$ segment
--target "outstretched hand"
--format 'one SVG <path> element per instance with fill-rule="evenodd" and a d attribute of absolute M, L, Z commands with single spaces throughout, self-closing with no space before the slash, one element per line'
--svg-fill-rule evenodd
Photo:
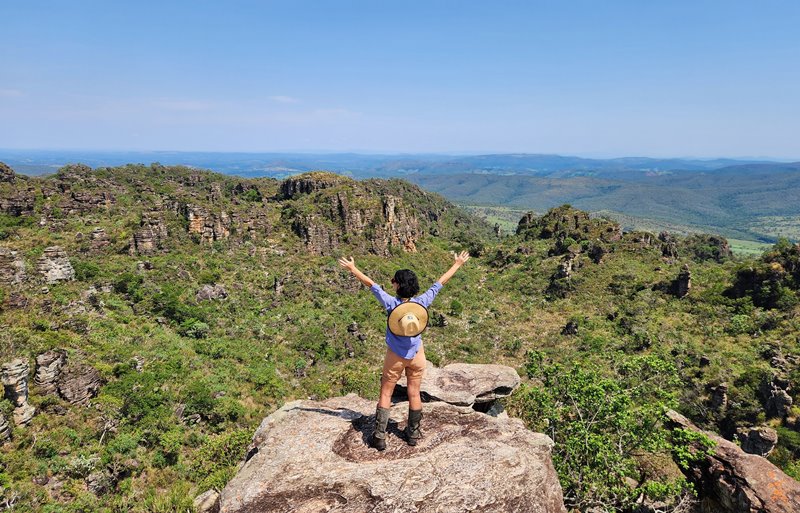
<path fill-rule="evenodd" d="M 469 253 L 466 251 L 462 251 L 461 253 L 457 254 L 454 252 L 451 253 L 454 255 L 455 263 L 459 265 L 459 266 L 464 264 L 470 257 Z"/>
<path fill-rule="evenodd" d="M 352 272 L 356 269 L 356 265 L 353 257 L 349 257 L 349 259 L 343 257 L 338 259 L 338 262 L 340 266 Z"/>

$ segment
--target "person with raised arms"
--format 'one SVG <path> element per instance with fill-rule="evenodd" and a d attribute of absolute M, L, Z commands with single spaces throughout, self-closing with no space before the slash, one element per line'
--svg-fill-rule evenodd
<path fill-rule="evenodd" d="M 405 432 L 407 444 L 415 446 L 421 438 L 422 405 L 420 393 L 421 382 L 426 366 L 426 360 L 421 335 L 428 323 L 428 308 L 442 287 L 470 257 L 466 251 L 454 255 L 454 263 L 427 291 L 420 295 L 417 276 L 413 271 L 406 269 L 397 270 L 391 281 L 396 296 L 389 294 L 379 285 L 358 269 L 352 257 L 338 259 L 340 266 L 351 272 L 363 285 L 367 286 L 386 311 L 387 323 L 385 338 L 387 348 L 382 372 L 380 396 L 376 411 L 375 429 L 369 440 L 370 446 L 380 451 L 386 450 L 386 431 L 390 414 L 391 398 L 397 381 L 405 372 L 409 403 L 408 420 Z"/>

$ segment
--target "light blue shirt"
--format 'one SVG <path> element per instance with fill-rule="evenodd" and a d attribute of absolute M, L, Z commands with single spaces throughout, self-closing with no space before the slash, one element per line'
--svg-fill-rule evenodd
<path fill-rule="evenodd" d="M 397 336 L 386 327 L 386 342 L 390 349 L 398 356 L 405 359 L 412 359 L 420 349 L 422 342 L 420 334 L 414 337 Z M 369 289 L 386 310 L 387 316 L 395 307 L 404 301 L 400 298 L 392 296 L 387 293 L 376 283 Z M 424 293 L 409 300 L 428 308 L 442 287 L 442 284 L 437 281 Z"/>

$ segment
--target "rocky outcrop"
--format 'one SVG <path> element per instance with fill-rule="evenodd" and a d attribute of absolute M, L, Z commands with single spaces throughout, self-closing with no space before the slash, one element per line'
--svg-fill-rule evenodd
<path fill-rule="evenodd" d="M 105 229 L 99 227 L 95 227 L 90 234 L 90 246 L 91 250 L 95 252 L 99 252 L 103 251 L 106 247 L 110 245 L 110 241 L 106 232 Z M 134 234 L 134 242 L 136 237 Z"/>
<path fill-rule="evenodd" d="M 763 457 L 746 453 L 733 443 L 712 433 L 702 431 L 680 414 L 670 410 L 668 414 L 669 423 L 672 428 L 680 428 L 703 433 L 716 443 L 713 454 L 693 463 L 684 472 L 689 480 L 695 483 L 701 503 L 701 511 L 720 513 L 795 513 L 800 511 L 800 483 L 791 478 Z"/>
<path fill-rule="evenodd" d="M 622 237 L 621 225 L 613 221 L 600 218 L 592 218 L 588 212 L 575 209 L 568 205 L 563 205 L 548 211 L 543 217 L 536 217 L 531 211 L 522 217 L 518 224 L 517 233 L 527 239 L 571 239 L 577 242 L 587 240 L 591 241 L 598 240 L 605 242 L 619 241 Z"/>
<path fill-rule="evenodd" d="M 687 296 L 691 289 L 691 273 L 688 264 L 684 264 L 676 279 L 671 283 L 671 293 L 678 298 L 683 298 Z"/>
<path fill-rule="evenodd" d="M 97 210 L 107 210 L 116 202 L 115 198 L 109 193 L 105 191 L 96 192 L 92 191 L 70 191 L 69 195 L 66 197 L 61 206 L 63 211 L 69 214 L 82 214 Z"/>
<path fill-rule="evenodd" d="M 704 261 L 711 260 L 720 263 L 731 258 L 732 254 L 728 241 L 723 237 L 715 235 L 705 234 L 693 234 L 679 241 L 678 248 L 681 254 L 688 256 L 697 261 Z"/>
<path fill-rule="evenodd" d="M 661 249 L 662 257 L 672 260 L 676 259 L 678 255 L 677 239 L 671 234 L 667 232 L 661 232 L 658 237 L 659 241 L 661 241 Z"/>
<path fill-rule="evenodd" d="M 424 405 L 423 438 L 416 447 L 408 446 L 400 437 L 407 411 L 407 403 L 396 404 L 391 413 L 386 451 L 380 453 L 368 447 L 365 441 L 372 431 L 374 402 L 351 395 L 321 402 L 297 401 L 289 403 L 265 419 L 255 434 L 248 460 L 221 493 L 220 511 L 224 513 L 304 511 L 350 512 L 361 511 L 404 513 L 524 511 L 534 513 L 565 513 L 561 488 L 551 461 L 552 442 L 546 435 L 529 432 L 518 419 L 491 417 L 478 412 L 464 413 L 449 404 L 438 402 Z"/>
<path fill-rule="evenodd" d="M 75 273 L 73 268 L 65 251 L 57 246 L 46 247 L 44 252 L 37 262 L 37 272 L 43 276 L 48 284 L 54 284 L 60 281 L 70 281 L 75 279 Z"/>
<path fill-rule="evenodd" d="M 727 383 L 722 383 L 712 388 L 711 389 L 711 399 L 710 403 L 713 410 L 718 411 L 724 410 L 728 404 L 728 387 Z"/>
<path fill-rule="evenodd" d="M 34 214 L 35 198 L 32 191 L 25 192 L 17 190 L 9 195 L 4 194 L 0 196 L 0 213 L 16 217 L 23 216 L 30 216 Z"/>
<path fill-rule="evenodd" d="M 741 428 L 737 431 L 737 437 L 740 442 L 742 450 L 750 454 L 754 454 L 764 457 L 768 456 L 777 445 L 778 441 L 778 434 L 776 430 L 762 425 L 761 427 Z"/>
<path fill-rule="evenodd" d="M 167 240 L 169 236 L 168 231 L 163 219 L 159 215 L 155 214 L 143 215 L 140 223 L 140 227 L 134 232 L 130 252 L 131 255 L 146 255 L 155 253 L 162 249 L 163 242 Z"/>
<path fill-rule="evenodd" d="M 0 283 L 13 284 L 21 283 L 26 277 L 24 261 L 19 257 L 17 252 L 0 246 Z"/>
<path fill-rule="evenodd" d="M 6 418 L 1 411 L 0 413 L 0 445 L 8 441 L 11 437 L 11 429 Z"/>
<path fill-rule="evenodd" d="M 772 380 L 762 383 L 758 390 L 763 400 L 766 413 L 768 417 L 774 417 L 783 418 L 789 415 L 793 403 L 793 399 L 789 393 L 790 385 L 789 381 L 776 376 Z"/>
<path fill-rule="evenodd" d="M 14 406 L 13 416 L 15 425 L 27 425 L 33 417 L 36 409 L 28 403 L 28 375 L 30 368 L 27 360 L 22 358 L 18 358 L 2 365 L 2 381 L 4 388 L 4 395 Z"/>
<path fill-rule="evenodd" d="M 199 289 L 196 294 L 196 301 L 219 300 L 225 299 L 229 296 L 224 286 L 217 284 L 212 285 L 206 284 Z"/>
<path fill-rule="evenodd" d="M 39 391 L 43 395 L 56 394 L 58 386 L 57 381 L 62 368 L 65 364 L 67 359 L 66 352 L 62 350 L 51 350 L 36 356 L 36 367 L 34 381 Z"/>
<path fill-rule="evenodd" d="M 227 213 L 223 211 L 218 214 L 209 212 L 208 210 L 198 205 L 186 204 L 182 210 L 184 215 L 188 222 L 188 230 L 190 234 L 198 234 L 201 243 L 209 244 L 217 240 L 225 239 L 230 236 L 232 223 L 231 218 Z"/>
<path fill-rule="evenodd" d="M 16 175 L 12 168 L 0 161 L 0 182 L 5 182 L 14 183 L 15 181 Z"/>
<path fill-rule="evenodd" d="M 288 178 L 281 183 L 280 190 L 280 199 L 295 199 L 300 196 L 314 193 L 329 188 L 334 187 L 348 180 L 345 177 L 329 173 L 307 173 L 299 176 Z"/>
<path fill-rule="evenodd" d="M 427 402 L 440 401 L 453 405 L 487 411 L 493 406 L 496 400 L 509 396 L 520 385 L 520 377 L 514 369 L 503 365 L 454 363 L 438 368 L 428 361 L 421 385 L 421 393 L 423 400 Z M 405 393 L 407 385 L 405 375 L 399 381 L 396 388 L 398 393 Z"/>
<path fill-rule="evenodd" d="M 400 197 L 386 193 L 371 193 L 359 187 L 345 187 L 329 190 L 335 183 L 324 180 L 325 186 L 317 189 L 302 180 L 289 187 L 293 198 L 300 194 L 295 190 L 309 190 L 319 193 L 313 200 L 313 208 L 302 211 L 292 208 L 284 208 L 284 216 L 310 252 L 321 255 L 332 255 L 342 244 L 355 242 L 366 235 L 367 250 L 377 255 L 390 256 L 392 247 L 415 253 L 417 241 L 421 234 L 420 223 L 413 211 Z M 336 177 L 341 181 L 344 177 Z"/>
<path fill-rule="evenodd" d="M 59 375 L 57 382 L 57 389 L 60 396 L 72 404 L 77 405 L 83 405 L 88 403 L 90 399 L 96 396 L 102 384 L 102 380 L 98 371 L 90 365 L 82 363 L 75 363 L 69 362 Z"/>

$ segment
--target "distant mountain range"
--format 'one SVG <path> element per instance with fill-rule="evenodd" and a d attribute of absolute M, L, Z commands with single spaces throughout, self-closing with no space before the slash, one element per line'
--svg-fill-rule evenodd
<path fill-rule="evenodd" d="M 159 162 L 166 165 L 183 165 L 246 177 L 267 177 L 281 178 L 313 170 L 328 170 L 358 178 L 403 177 L 459 203 L 469 205 L 492 205 L 543 211 L 566 202 L 587 210 L 615 215 L 629 227 L 683 227 L 684 231 L 709 231 L 740 239 L 772 241 L 781 236 L 800 240 L 800 164 L 758 160 L 712 159 L 659 159 L 640 157 L 593 159 L 558 155 L 524 154 L 469 155 L 463 156 L 426 154 L 390 155 L 338 154 L 170 152 L 89 152 L 0 150 L 0 159 L 22 174 L 51 174 L 64 164 L 80 162 L 95 167 L 117 166 L 122 164 Z"/>
<path fill-rule="evenodd" d="M 157 162 L 167 165 L 183 165 L 215 170 L 224 173 L 250 177 L 263 176 L 281 177 L 313 170 L 323 169 L 351 175 L 358 178 L 403 176 L 415 174 L 435 175 L 464 173 L 563 177 L 584 176 L 631 179 L 695 171 L 711 171 L 731 166 L 760 164 L 775 165 L 772 161 L 721 159 L 659 159 L 640 157 L 631 157 L 608 159 L 591 159 L 568 156 L 537 154 L 507 154 L 473 155 L 413 154 L 371 155 L 350 153 L 332 154 L 296 153 L 225 153 L 203 152 L 116 152 L 37 150 L 0 150 L 0 160 L 12 165 L 18 172 L 30 174 L 49 174 L 68 163 L 82 163 L 95 167 L 115 166 L 130 163 L 148 163 Z"/>

